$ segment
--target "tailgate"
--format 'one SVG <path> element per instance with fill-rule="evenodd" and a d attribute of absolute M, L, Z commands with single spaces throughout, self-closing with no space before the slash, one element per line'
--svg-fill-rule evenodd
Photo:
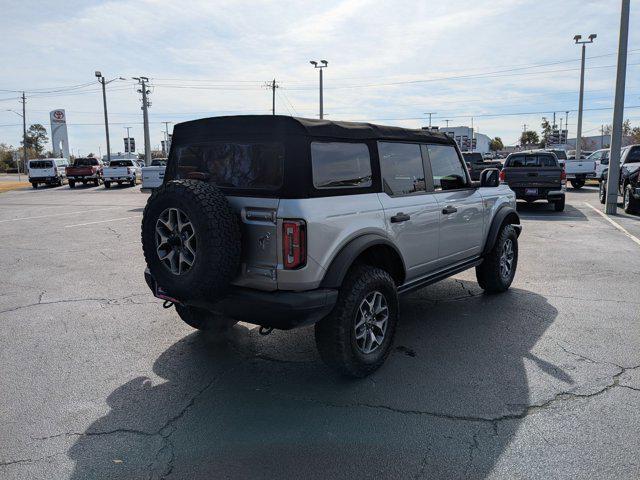
<path fill-rule="evenodd" d="M 566 174 L 583 174 L 595 172 L 595 161 L 579 160 L 567 160 L 565 166 L 566 164 Z"/>
<path fill-rule="evenodd" d="M 53 177 L 56 175 L 53 167 L 51 168 L 40 169 L 30 168 L 29 171 L 29 177 L 34 178 L 49 177 Z"/>
<path fill-rule="evenodd" d="M 542 168 L 504 168 L 505 180 L 508 185 L 512 188 L 522 188 L 526 187 L 531 188 L 561 188 L 561 168 L 557 167 L 544 167 Z"/>
<path fill-rule="evenodd" d="M 129 175 L 128 170 L 128 168 L 134 168 L 132 167 L 110 167 L 103 170 L 103 176 L 108 177 L 121 177 Z"/>

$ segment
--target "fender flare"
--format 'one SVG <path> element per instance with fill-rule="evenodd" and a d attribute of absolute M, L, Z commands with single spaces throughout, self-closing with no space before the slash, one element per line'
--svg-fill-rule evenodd
<path fill-rule="evenodd" d="M 381 245 L 387 246 L 391 248 L 395 251 L 402 262 L 402 271 L 403 279 L 406 274 L 406 269 L 403 258 L 398 249 L 391 241 L 377 234 L 365 234 L 350 241 L 344 246 L 331 262 L 320 285 L 320 288 L 338 288 L 341 286 L 345 276 L 355 260 L 360 254 L 372 246 Z"/>
<path fill-rule="evenodd" d="M 497 211 L 494 216 L 489 230 L 484 248 L 481 256 L 484 256 L 490 252 L 495 244 L 503 224 L 511 224 L 515 226 L 517 235 L 519 236 L 522 229 L 520 218 L 517 212 L 513 207 L 503 204 Z"/>

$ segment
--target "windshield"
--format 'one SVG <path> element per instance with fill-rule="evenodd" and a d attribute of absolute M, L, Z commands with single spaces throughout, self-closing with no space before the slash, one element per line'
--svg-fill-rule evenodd
<path fill-rule="evenodd" d="M 97 159 L 91 158 L 80 158 L 75 160 L 74 165 L 78 167 L 83 166 L 93 166 L 98 165 L 98 163 Z"/>
<path fill-rule="evenodd" d="M 567 153 L 563 150 L 552 150 L 552 151 L 556 156 L 558 159 L 562 160 L 566 160 L 567 158 Z"/>
<path fill-rule="evenodd" d="M 284 164 L 284 146 L 280 143 L 224 142 L 224 141 L 182 146 L 176 149 L 177 178 L 201 178 L 222 188 L 275 190 L 282 185 Z"/>
<path fill-rule="evenodd" d="M 156 160 L 152 160 L 151 165 L 152 166 L 166 166 L 167 163 L 166 159 L 154 159 Z"/>
<path fill-rule="evenodd" d="M 112 167 L 127 167 L 134 166 L 134 165 L 133 161 L 129 160 L 112 160 L 109 166 Z"/>
<path fill-rule="evenodd" d="M 38 161 L 31 161 L 29 164 L 30 168 L 37 169 L 43 169 L 52 168 L 53 164 L 51 160 L 40 160 Z"/>

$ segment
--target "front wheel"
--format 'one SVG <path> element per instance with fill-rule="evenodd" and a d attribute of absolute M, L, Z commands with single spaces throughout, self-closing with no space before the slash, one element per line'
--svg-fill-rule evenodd
<path fill-rule="evenodd" d="M 476 267 L 476 275 L 479 286 L 488 293 L 500 293 L 508 290 L 514 278 L 517 266 L 518 256 L 518 240 L 516 232 L 513 226 L 508 224 L 503 227 L 492 249 L 485 257 L 482 263 Z"/>
<path fill-rule="evenodd" d="M 639 201 L 635 199 L 631 185 L 626 185 L 624 192 L 623 203 L 623 208 L 626 213 L 631 214 L 638 212 L 639 208 Z"/>
<path fill-rule="evenodd" d="M 326 364 L 343 375 L 358 378 L 365 377 L 378 369 L 384 362 L 391 350 L 399 315 L 398 297 L 395 283 L 389 273 L 382 269 L 366 265 L 361 265 L 351 269 L 341 286 L 337 302 L 331 314 L 315 325 L 315 339 L 320 356 Z"/>
<path fill-rule="evenodd" d="M 606 179 L 604 179 L 600 181 L 599 186 L 599 200 L 601 204 L 605 204 L 606 202 L 606 195 L 607 197 L 606 188 L 606 184 L 605 186 Z"/>

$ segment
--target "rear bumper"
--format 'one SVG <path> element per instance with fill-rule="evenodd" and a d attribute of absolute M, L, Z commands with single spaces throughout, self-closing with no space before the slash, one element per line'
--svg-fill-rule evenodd
<path fill-rule="evenodd" d="M 531 201 L 540 200 L 556 201 L 560 200 L 565 197 L 565 190 L 550 190 L 542 188 L 538 188 L 538 195 L 526 195 L 526 188 L 519 188 L 513 189 L 516 195 L 516 199 Z"/>
<path fill-rule="evenodd" d="M 46 184 L 58 183 L 62 177 L 53 176 L 51 177 L 33 177 L 29 178 L 29 182 L 32 183 L 48 183 Z"/>
<path fill-rule="evenodd" d="M 67 179 L 77 181 L 90 180 L 94 180 L 100 178 L 100 176 L 96 174 L 90 175 L 77 175 L 73 174 L 71 175 L 67 175 Z"/>
<path fill-rule="evenodd" d="M 205 309 L 244 322 L 269 327 L 286 330 L 308 325 L 315 323 L 329 314 L 337 301 L 338 291 L 334 289 L 319 289 L 299 292 L 287 291 L 275 291 L 271 292 L 235 287 L 220 301 L 213 303 L 196 300 L 175 299 L 165 295 L 162 288 L 158 286 L 150 271 L 145 269 L 145 280 L 154 295 L 161 299 Z"/>
<path fill-rule="evenodd" d="M 135 179 L 135 175 L 132 174 L 127 176 L 107 177 L 103 177 L 103 181 L 113 182 L 122 181 L 131 181 Z"/>

